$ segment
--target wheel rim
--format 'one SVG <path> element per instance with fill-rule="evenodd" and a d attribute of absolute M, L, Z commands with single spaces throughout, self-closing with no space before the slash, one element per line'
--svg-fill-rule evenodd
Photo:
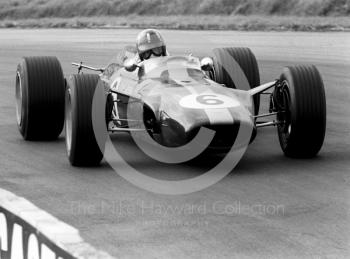
<path fill-rule="evenodd" d="M 22 83 L 21 79 L 20 74 L 21 73 L 17 72 L 16 79 L 16 115 L 17 123 L 20 127 L 22 123 L 22 95 Z"/>
<path fill-rule="evenodd" d="M 290 109 L 290 99 L 289 86 L 287 81 L 283 81 L 282 85 L 278 91 L 278 106 L 279 112 L 277 116 L 277 119 L 279 123 L 278 128 L 280 135 L 284 144 L 287 143 L 288 140 L 292 132 L 291 114 Z"/>
<path fill-rule="evenodd" d="M 66 146 L 68 155 L 69 155 L 71 151 L 72 139 L 72 112 L 71 97 L 71 93 L 70 89 L 67 89 L 66 93 L 65 102 L 65 128 L 66 142 Z"/>

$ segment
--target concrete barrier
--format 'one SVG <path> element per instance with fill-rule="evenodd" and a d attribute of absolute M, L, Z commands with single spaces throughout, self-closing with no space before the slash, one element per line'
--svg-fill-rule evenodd
<path fill-rule="evenodd" d="M 99 251 L 84 241 L 79 234 L 78 230 L 59 220 L 48 213 L 40 209 L 30 202 L 25 199 L 3 189 L 0 189 L 0 258 L 11 259 L 65 259 L 82 258 L 114 259 L 110 255 L 102 251 Z"/>

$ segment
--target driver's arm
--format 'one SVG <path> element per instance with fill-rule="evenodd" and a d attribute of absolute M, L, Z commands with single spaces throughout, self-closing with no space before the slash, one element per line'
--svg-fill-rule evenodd
<path fill-rule="evenodd" d="M 134 72 L 138 66 L 141 62 L 141 60 L 138 54 L 135 54 L 135 56 L 131 58 L 125 60 L 124 63 L 124 68 L 129 72 Z"/>

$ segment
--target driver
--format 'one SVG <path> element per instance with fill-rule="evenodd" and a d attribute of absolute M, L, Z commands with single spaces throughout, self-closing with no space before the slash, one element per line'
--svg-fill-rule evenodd
<path fill-rule="evenodd" d="M 155 57 L 165 56 L 167 55 L 166 46 L 164 40 L 159 31 L 152 29 L 147 29 L 140 32 L 137 37 L 136 46 L 138 54 L 140 61 L 148 60 L 149 59 Z"/>

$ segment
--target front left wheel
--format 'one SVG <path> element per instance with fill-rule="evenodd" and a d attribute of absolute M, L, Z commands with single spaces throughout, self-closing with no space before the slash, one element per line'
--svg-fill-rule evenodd
<path fill-rule="evenodd" d="M 278 113 L 277 117 L 278 125 L 278 133 L 280 145 L 285 155 L 289 157 L 298 158 L 310 158 L 316 156 L 320 150 L 324 141 L 326 129 L 326 99 L 323 81 L 319 72 L 315 66 L 294 66 L 285 68 L 280 78 L 280 85 L 275 90 L 273 98 L 278 107 Z"/>

